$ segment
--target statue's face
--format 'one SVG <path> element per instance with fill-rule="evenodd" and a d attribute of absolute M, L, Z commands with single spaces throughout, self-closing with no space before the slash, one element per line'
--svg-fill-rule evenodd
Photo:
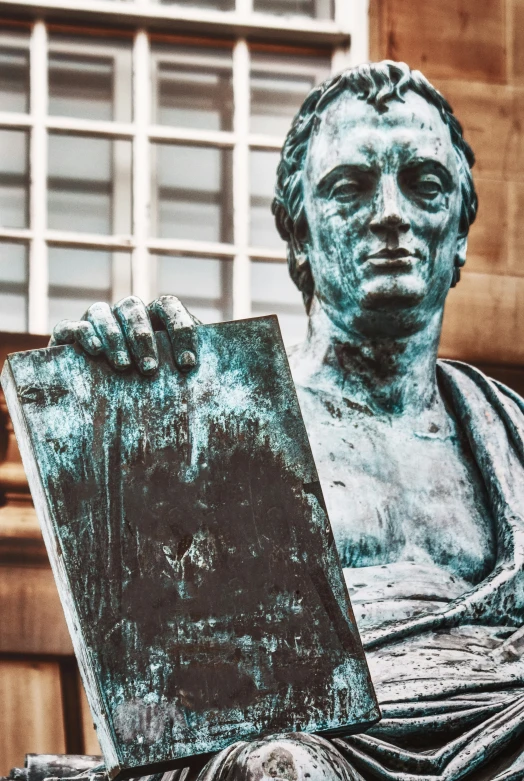
<path fill-rule="evenodd" d="M 315 294 L 331 319 L 342 329 L 357 327 L 369 332 L 408 333 L 420 327 L 442 309 L 450 284 L 456 255 L 464 256 L 467 241 L 458 237 L 461 200 L 457 163 L 449 132 L 436 109 L 415 93 L 407 92 L 404 103 L 394 99 L 381 114 L 372 105 L 349 94 L 343 94 L 328 106 L 310 143 L 305 164 L 304 188 L 305 212 L 310 232 L 306 248 L 315 283 Z"/>

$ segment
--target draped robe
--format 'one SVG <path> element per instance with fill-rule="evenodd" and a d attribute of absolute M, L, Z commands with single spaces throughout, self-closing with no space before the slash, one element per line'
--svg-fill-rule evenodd
<path fill-rule="evenodd" d="M 453 781 L 464 778 L 479 781 L 518 781 L 524 780 L 524 400 L 504 385 L 489 379 L 468 364 L 439 360 L 437 367 L 439 382 L 470 445 L 486 487 L 496 531 L 496 564 L 489 576 L 475 587 L 448 574 L 440 567 L 407 562 L 344 571 L 382 713 L 382 720 L 365 733 L 328 740 L 317 736 L 299 735 L 278 736 L 252 743 L 237 743 L 216 756 L 201 773 L 200 781 L 218 781 L 280 779 L 285 781 L 322 780 L 353 781 Z"/>

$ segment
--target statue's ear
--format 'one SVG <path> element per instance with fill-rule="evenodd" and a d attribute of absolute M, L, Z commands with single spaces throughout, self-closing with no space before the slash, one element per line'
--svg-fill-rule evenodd
<path fill-rule="evenodd" d="M 457 239 L 457 245 L 454 260 L 452 279 L 451 283 L 451 287 L 455 287 L 458 282 L 459 282 L 461 274 L 461 268 L 465 265 L 467 249 L 467 235 L 461 236 Z"/>
<path fill-rule="evenodd" d="M 314 283 L 310 261 L 310 246 L 307 232 L 302 232 L 295 230 L 288 240 L 288 257 L 291 267 L 290 272 L 293 280 L 302 294 L 306 308 L 306 312 L 309 314 L 310 307 L 314 292 Z"/>
<path fill-rule="evenodd" d="M 465 236 L 460 236 L 457 241 L 456 259 L 455 261 L 456 265 L 460 268 L 464 266 L 466 261 L 466 257 L 468 240 L 467 235 Z"/>
<path fill-rule="evenodd" d="M 294 235 L 290 240 L 290 243 L 292 247 L 294 257 L 298 268 L 301 269 L 309 264 L 309 259 L 308 246 L 306 242 L 298 241 Z"/>
<path fill-rule="evenodd" d="M 302 213 L 296 222 L 294 227 L 294 231 L 290 238 L 290 241 L 292 248 L 298 267 L 302 268 L 309 264 L 309 248 L 308 243 L 309 235 L 309 231 L 305 215 Z"/>

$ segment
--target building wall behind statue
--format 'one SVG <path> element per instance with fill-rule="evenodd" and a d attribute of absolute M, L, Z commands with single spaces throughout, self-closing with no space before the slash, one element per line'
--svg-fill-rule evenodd
<path fill-rule="evenodd" d="M 467 263 L 460 283 L 448 298 L 441 349 L 442 356 L 483 364 L 520 365 L 524 360 L 524 275 L 524 2 L 520 0 L 427 0 L 371 0 L 371 59 L 405 60 L 411 67 L 420 69 L 449 100 L 477 157 L 474 173 L 480 204 L 477 220 L 471 230 Z"/>
<path fill-rule="evenodd" d="M 25 753 L 99 753 L 98 743 L 81 683 L 70 639 L 22 464 L 3 396 L 0 391 L 0 701 L 0 776 L 8 773 L 11 767 L 22 765 Z M 28 334 L 0 333 L 0 362 L 2 366 L 7 353 L 43 347 L 49 341 L 47 337 Z"/>

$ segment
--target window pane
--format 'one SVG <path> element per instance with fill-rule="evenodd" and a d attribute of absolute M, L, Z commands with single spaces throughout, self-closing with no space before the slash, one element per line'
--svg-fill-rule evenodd
<path fill-rule="evenodd" d="M 125 233 L 130 232 L 131 198 L 131 143 L 126 141 L 112 141 L 108 139 L 50 134 L 49 139 L 48 222 L 51 229 L 107 234 L 114 232 Z"/>
<path fill-rule="evenodd" d="M 254 0 L 254 10 L 257 11 L 282 15 L 297 15 L 320 19 L 333 19 L 333 0 Z"/>
<path fill-rule="evenodd" d="M 26 131 L 0 129 L 0 226 L 11 228 L 23 228 L 27 226 L 28 197 L 28 135 Z"/>
<path fill-rule="evenodd" d="M 5 35 L 0 38 L 0 106 L 2 111 L 9 111 L 27 113 L 29 109 L 29 36 L 18 35 Z"/>
<path fill-rule="evenodd" d="M 285 246 L 277 231 L 271 211 L 271 207 L 275 186 L 277 166 L 280 158 L 280 152 L 257 151 L 251 150 L 250 155 L 250 185 L 251 189 L 250 228 L 250 242 L 252 246 L 272 248 L 281 248 Z"/>
<path fill-rule="evenodd" d="M 284 341 L 288 346 L 303 341 L 306 335 L 307 327 L 307 319 L 301 295 L 288 275 L 287 263 L 274 263 L 255 261 L 251 265 L 251 278 L 252 312 L 253 316 L 272 314 L 277 314 Z"/>
<path fill-rule="evenodd" d="M 303 101 L 312 88 L 330 75 L 330 62 L 323 58 L 276 57 L 271 55 L 254 54 L 252 57 L 250 81 L 251 85 L 251 132 L 285 136 L 289 129 L 293 118 L 298 111 Z"/>
<path fill-rule="evenodd" d="M 131 121 L 132 88 L 131 84 L 132 64 L 131 48 L 128 42 L 115 42 L 55 35 L 50 38 L 49 67 L 49 114 L 96 120 L 108 120 Z"/>
<path fill-rule="evenodd" d="M 153 51 L 154 84 L 153 105 L 153 122 L 164 125 L 212 130 L 232 130 L 232 107 L 233 103 L 231 70 L 232 66 L 231 50 L 196 49 L 187 47 L 156 47 Z"/>
<path fill-rule="evenodd" d="M 232 261 L 227 259 L 215 259 L 192 257 L 158 256 L 152 261 L 156 268 L 156 282 L 153 286 L 157 295 L 176 294 L 193 315 L 207 324 L 232 319 Z"/>
<path fill-rule="evenodd" d="M 129 253 L 100 251 L 63 247 L 49 247 L 49 331 L 62 319 L 80 319 L 88 307 L 96 301 L 104 301 L 110 304 L 114 303 L 122 297 L 131 293 L 131 262 Z"/>
<path fill-rule="evenodd" d="M 232 176 L 232 150 L 184 145 L 153 144 L 152 149 L 152 170 L 156 172 L 156 207 L 152 211 L 152 234 L 164 238 L 195 239 L 205 241 L 230 242 L 232 238 L 232 200 L 231 196 Z"/>
<path fill-rule="evenodd" d="M 0 242 L 0 331 L 8 331 L 23 332 L 27 330 L 27 291 L 28 287 L 27 268 L 27 246 L 20 244 Z"/>
<path fill-rule="evenodd" d="M 151 0 L 152 2 L 164 5 L 170 5 L 175 4 L 183 7 L 213 9 L 216 10 L 234 10 L 235 0 Z"/>

